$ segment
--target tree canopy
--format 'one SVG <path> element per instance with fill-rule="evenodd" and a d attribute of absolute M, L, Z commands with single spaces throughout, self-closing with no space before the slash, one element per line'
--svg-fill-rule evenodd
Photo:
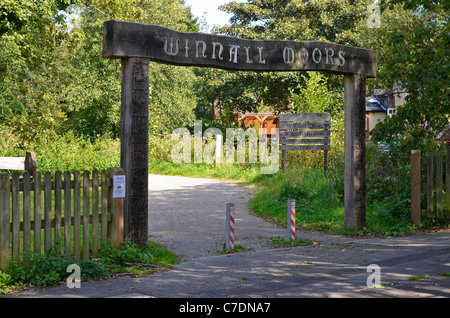
<path fill-rule="evenodd" d="M 190 11 L 181 0 L 168 0 L 163 2 L 155 0 L 80 0 L 76 1 L 64 0 L 52 0 L 41 2 L 30 0 L 19 1 L 5 0 L 0 3 L 0 125 L 13 129 L 16 135 L 20 135 L 25 147 L 27 142 L 39 138 L 40 134 L 57 134 L 72 130 L 78 135 L 92 139 L 100 135 L 118 136 L 120 131 L 120 108 L 121 70 L 120 61 L 102 58 L 103 21 L 117 19 L 146 23 L 158 24 L 182 31 L 198 31 L 198 26 Z M 193 122 L 197 96 L 191 90 L 197 78 L 192 69 L 161 65 L 151 63 L 150 109 L 151 122 L 150 133 L 157 134 Z M 73 12 L 73 1 L 76 6 L 76 23 L 68 25 L 65 14 Z"/>
<path fill-rule="evenodd" d="M 51 0 L 45 1 L 23 0 L 3 0 L 0 4 L 0 127 L 19 137 L 23 149 L 30 142 L 44 135 L 63 134 L 70 131 L 79 136 L 93 140 L 99 136 L 118 137 L 120 132 L 120 87 L 121 67 L 119 61 L 101 58 L 103 22 L 110 19 L 117 19 L 162 25 L 179 31 L 199 31 L 198 23 L 183 0 Z M 244 3 L 230 2 L 220 7 L 232 15 L 229 25 L 214 28 L 212 32 L 252 39 L 319 40 L 374 49 L 379 52 L 378 78 L 368 81 L 370 88 L 386 88 L 401 87 L 408 92 L 406 104 L 398 110 L 396 115 L 377 125 L 372 134 L 373 141 L 386 141 L 405 153 L 412 147 L 432 145 L 437 132 L 449 122 L 448 84 L 449 64 L 449 5 L 447 1 L 401 0 L 382 0 L 378 2 L 382 12 L 380 27 L 369 28 L 366 22 L 370 0 L 249 0 Z M 313 77 L 301 72 L 260 73 L 256 72 L 231 72 L 214 69 L 202 69 L 150 63 L 150 133 L 154 135 L 192 124 L 195 115 L 194 110 L 217 105 L 232 119 L 237 112 L 264 110 L 267 106 L 276 111 L 286 110 L 295 102 L 294 108 L 305 110 L 304 105 L 318 103 L 338 115 L 342 108 L 342 77 L 328 74 Z M 314 101 L 315 91 L 326 98 L 322 101 Z M 66 13 L 72 13 L 76 24 L 66 20 Z"/>
<path fill-rule="evenodd" d="M 249 0 L 245 3 L 231 2 L 220 7 L 224 11 L 232 14 L 230 24 L 215 28 L 213 32 L 250 39 L 272 39 L 306 41 L 318 40 L 357 46 L 359 42 L 359 33 L 360 21 L 367 16 L 367 5 L 371 2 L 366 0 L 352 1 L 338 1 L 324 0 L 310 1 L 288 0 L 277 1 L 273 0 Z M 305 84 L 305 77 L 299 72 L 284 72 L 264 73 L 215 71 L 214 80 L 208 80 L 210 96 L 220 101 L 219 105 L 224 109 L 236 112 L 257 111 L 268 107 L 275 111 L 286 111 L 291 105 L 291 90 L 295 93 L 298 88 Z M 343 85 L 340 77 L 327 74 L 324 79 L 331 91 Z"/>
<path fill-rule="evenodd" d="M 372 134 L 374 141 L 383 141 L 389 143 L 392 149 L 397 149 L 399 153 L 408 154 L 413 148 L 425 150 L 436 146 L 436 134 L 450 122 L 449 89 L 448 85 L 450 66 L 448 54 L 450 45 L 449 13 L 450 6 L 447 1 L 385 1 L 381 2 L 384 19 L 381 30 L 368 30 L 367 38 L 377 38 L 382 41 L 384 45 L 378 45 L 380 53 L 381 65 L 375 85 L 387 88 L 402 87 L 407 93 L 406 104 L 398 109 L 395 115 L 376 126 Z"/>

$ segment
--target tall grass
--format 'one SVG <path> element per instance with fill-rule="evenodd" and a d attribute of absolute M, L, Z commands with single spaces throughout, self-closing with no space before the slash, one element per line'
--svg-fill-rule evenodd
<path fill-rule="evenodd" d="M 34 140 L 28 141 L 21 140 L 4 128 L 0 126 L 0 156 L 7 157 L 21 157 L 25 156 L 26 151 L 34 151 L 36 155 L 39 170 L 42 171 L 70 171 L 72 172 L 76 170 L 82 171 L 105 170 L 112 167 L 116 167 L 120 165 L 120 140 L 110 138 L 107 136 L 100 136 L 93 142 L 87 139 L 77 136 L 72 132 L 68 132 L 62 135 L 52 133 L 39 135 Z"/>
<path fill-rule="evenodd" d="M 249 202 L 250 209 L 263 217 L 280 224 L 286 224 L 286 220 L 287 198 L 295 199 L 296 203 L 296 224 L 297 228 L 311 230 L 336 230 L 341 229 L 343 221 L 343 204 L 333 196 L 333 188 L 329 179 L 322 170 L 309 168 L 286 169 L 286 173 L 279 172 L 270 179 L 259 185 L 259 189 L 255 195 Z"/>

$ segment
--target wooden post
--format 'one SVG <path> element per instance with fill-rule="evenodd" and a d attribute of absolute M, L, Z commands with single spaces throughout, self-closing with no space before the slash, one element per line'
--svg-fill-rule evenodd
<path fill-rule="evenodd" d="M 83 186 L 83 206 L 82 211 L 83 209 L 82 222 L 83 231 L 82 242 L 82 259 L 86 261 L 89 257 L 90 247 L 89 248 L 90 238 L 90 226 L 89 222 L 90 208 L 90 192 L 89 171 L 83 171 L 83 178 L 82 182 Z"/>
<path fill-rule="evenodd" d="M 99 245 L 99 175 L 97 170 L 94 170 L 92 174 L 92 255 L 95 259 L 98 255 Z"/>
<path fill-rule="evenodd" d="M 51 207 L 52 199 L 51 194 L 52 196 L 52 177 L 50 171 L 46 171 L 44 174 L 44 250 L 45 252 L 50 248 L 51 244 L 51 212 L 52 208 Z"/>
<path fill-rule="evenodd" d="M 41 173 L 38 171 L 34 171 L 33 175 L 34 185 L 34 253 L 41 253 L 41 221 L 42 217 L 41 212 Z"/>
<path fill-rule="evenodd" d="M 345 158 L 344 189 L 344 228 L 352 230 L 362 230 L 366 223 L 366 182 L 365 159 L 366 146 L 365 143 L 365 109 L 366 103 L 365 99 L 366 79 L 364 75 L 344 75 L 344 104 L 345 126 L 345 143 L 344 154 Z"/>
<path fill-rule="evenodd" d="M 416 226 L 420 225 L 421 221 L 421 161 L 421 154 L 420 150 L 412 150 L 411 153 L 411 218 L 414 225 Z"/>
<path fill-rule="evenodd" d="M 65 253 L 70 253 L 72 249 L 71 242 L 71 233 L 72 233 L 71 229 L 72 223 L 71 225 L 72 208 L 71 210 L 72 205 L 71 182 L 71 175 L 70 171 L 66 171 L 64 174 L 64 231 L 64 249 Z"/>
<path fill-rule="evenodd" d="M 431 151 L 428 152 L 427 165 L 427 216 L 429 217 L 433 217 L 434 215 L 434 197 L 433 193 L 434 177 L 434 153 Z"/>
<path fill-rule="evenodd" d="M 20 178 L 18 172 L 14 172 L 12 175 L 12 221 L 13 225 L 12 230 L 12 259 L 15 261 L 19 261 L 20 257 L 20 224 L 21 220 L 20 205 Z"/>
<path fill-rule="evenodd" d="M 148 239 L 148 124 L 149 72 L 149 60 L 144 58 L 133 58 L 122 58 L 122 66 L 121 133 L 121 166 L 125 173 L 126 177 L 126 195 L 124 203 L 124 223 L 125 237 L 129 236 L 137 245 L 141 247 L 147 245 Z"/>
<path fill-rule="evenodd" d="M 73 187 L 74 191 L 74 223 L 73 221 L 74 229 L 74 234 L 73 238 L 74 242 L 73 252 L 76 259 L 79 260 L 81 253 L 81 238 L 80 234 L 81 224 L 81 179 L 80 171 L 74 171 L 74 175 L 73 179 L 74 185 Z"/>
<path fill-rule="evenodd" d="M 439 218 L 443 218 L 444 215 L 443 210 L 443 162 L 442 153 L 443 152 L 439 151 L 436 154 L 436 216 Z"/>
<path fill-rule="evenodd" d="M 10 180 L 9 175 L 5 173 L 1 173 L 0 176 L 0 269 L 5 270 L 9 264 L 10 254 Z"/>
<path fill-rule="evenodd" d="M 112 214 L 111 233 L 110 239 L 112 248 L 116 249 L 120 248 L 124 238 L 124 198 L 120 197 L 114 198 L 113 193 L 113 185 L 114 176 L 120 175 L 124 175 L 124 171 L 120 168 L 111 168 L 107 170 L 107 174 L 108 178 L 111 182 L 111 187 L 108 187 L 108 208 Z M 125 191 L 128 192 L 128 190 Z"/>
<path fill-rule="evenodd" d="M 450 143 L 447 143 L 446 159 L 446 212 L 445 216 L 448 217 L 450 217 Z"/>
<path fill-rule="evenodd" d="M 23 252 L 28 254 L 32 251 L 31 248 L 31 188 L 30 175 L 28 171 L 23 172 Z M 30 255 L 26 255 L 27 258 Z"/>

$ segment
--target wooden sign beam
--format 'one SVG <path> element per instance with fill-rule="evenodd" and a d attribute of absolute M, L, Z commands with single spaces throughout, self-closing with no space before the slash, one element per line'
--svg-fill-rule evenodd
<path fill-rule="evenodd" d="M 228 36 L 199 33 L 188 33 L 175 31 L 161 26 L 112 20 L 104 23 L 103 58 L 120 58 L 137 57 L 146 58 L 152 61 L 187 66 L 213 67 L 229 70 L 256 71 L 324 71 L 342 74 L 360 74 L 369 77 L 376 77 L 377 51 L 318 41 L 303 42 L 280 40 L 251 40 Z"/>
<path fill-rule="evenodd" d="M 344 191 L 345 213 L 344 228 L 360 230 L 365 226 L 366 206 L 365 165 L 365 134 L 364 130 L 365 110 L 365 78 L 376 77 L 377 55 L 376 51 L 318 41 L 305 42 L 278 40 L 251 40 L 221 35 L 180 32 L 161 26 L 114 20 L 104 22 L 103 49 L 103 57 L 122 59 L 121 153 L 121 165 L 126 175 L 126 194 L 124 202 L 124 237 L 130 237 L 141 246 L 146 245 L 148 234 L 148 106 L 149 61 L 185 66 L 211 67 L 239 71 L 322 71 L 344 75 L 345 97 L 345 170 Z"/>

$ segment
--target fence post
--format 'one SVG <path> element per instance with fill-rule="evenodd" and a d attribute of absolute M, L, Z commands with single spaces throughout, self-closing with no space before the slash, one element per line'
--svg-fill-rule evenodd
<path fill-rule="evenodd" d="M 411 153 L 411 218 L 414 225 L 417 226 L 421 223 L 421 167 L 420 169 L 421 161 L 421 150 L 412 150 Z"/>
<path fill-rule="evenodd" d="M 5 173 L 1 173 L 0 176 L 0 269 L 5 270 L 9 264 L 10 256 L 10 180 L 9 175 Z"/>
<path fill-rule="evenodd" d="M 446 152 L 446 217 L 450 217 L 450 143 L 447 143 Z"/>
<path fill-rule="evenodd" d="M 437 217 L 439 218 L 443 218 L 444 214 L 443 213 L 443 162 L 442 153 L 443 152 L 439 151 L 436 154 L 436 209 Z"/>
<path fill-rule="evenodd" d="M 433 179 L 434 165 L 434 155 L 432 151 L 428 151 L 427 166 L 427 216 L 429 217 L 433 217 L 434 215 L 434 201 L 433 197 L 434 197 L 433 193 L 434 177 Z"/>
<path fill-rule="evenodd" d="M 222 135 L 218 134 L 216 136 L 215 159 L 215 163 L 217 168 L 222 162 L 222 156 L 223 152 L 222 148 L 223 146 L 223 142 Z"/>
<path fill-rule="evenodd" d="M 112 187 L 109 187 L 108 196 L 108 209 L 112 215 L 111 238 L 111 246 L 115 249 L 119 249 L 124 239 L 124 196 L 117 195 L 118 190 L 116 185 L 114 183 L 115 176 L 124 176 L 125 174 L 123 168 L 109 168 L 107 171 L 108 179 L 111 180 Z M 126 182 L 122 183 L 122 187 L 125 187 Z M 121 189 L 127 191 L 129 189 Z"/>
<path fill-rule="evenodd" d="M 295 240 L 296 231 L 295 218 L 295 200 L 293 199 L 288 199 L 287 204 L 287 230 L 286 241 Z"/>
<path fill-rule="evenodd" d="M 234 203 L 227 203 L 226 208 L 226 239 L 225 248 L 228 250 L 234 250 L 234 226 L 235 212 L 234 207 L 235 207 Z"/>

